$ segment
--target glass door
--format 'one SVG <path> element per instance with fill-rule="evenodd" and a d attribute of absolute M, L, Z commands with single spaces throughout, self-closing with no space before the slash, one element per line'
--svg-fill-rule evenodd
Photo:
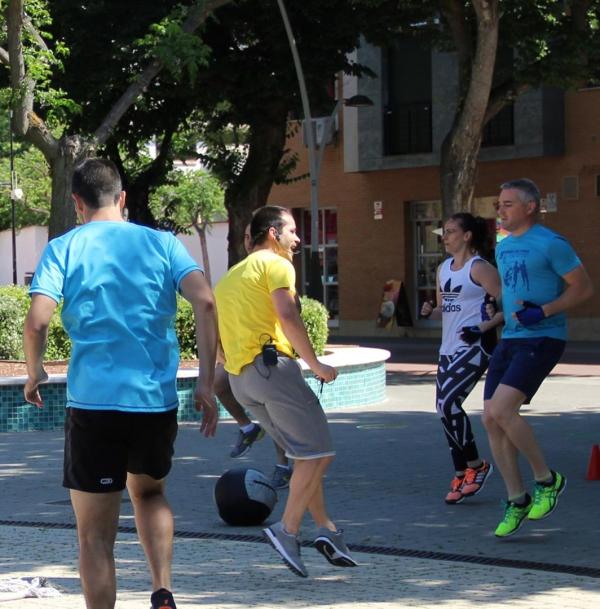
<path fill-rule="evenodd" d="M 323 289 L 323 303 L 329 311 L 331 326 L 336 326 L 339 322 L 338 260 L 337 217 L 337 211 L 333 209 L 319 209 L 319 218 L 318 252 L 319 256 L 321 278 Z M 301 234 L 302 246 L 301 282 L 303 294 L 307 292 L 311 249 L 311 214 L 309 209 L 296 209 L 294 215 Z"/>
<path fill-rule="evenodd" d="M 437 200 L 427 202 L 412 202 L 411 207 L 411 220 L 413 229 L 415 286 L 414 301 L 416 316 L 420 311 L 424 301 L 436 300 L 436 275 L 437 267 L 445 257 L 440 236 L 432 231 L 442 227 L 441 210 L 441 203 Z"/>

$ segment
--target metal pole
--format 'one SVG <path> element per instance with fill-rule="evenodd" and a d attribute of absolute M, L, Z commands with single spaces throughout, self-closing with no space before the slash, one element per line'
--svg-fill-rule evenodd
<path fill-rule="evenodd" d="M 318 250 L 319 210 L 318 192 L 319 180 L 319 168 L 317 164 L 315 135 L 305 81 L 301 63 L 296 44 L 283 0 L 277 0 L 292 54 L 299 85 L 305 123 L 309 161 L 311 226 L 310 261 L 307 293 L 309 297 L 323 301 L 323 287 Z"/>
<path fill-rule="evenodd" d="M 9 111 L 9 141 L 10 145 L 9 149 L 10 167 L 10 188 L 11 210 L 12 251 L 12 263 L 13 285 L 17 285 L 17 268 L 16 245 L 16 226 L 15 203 L 14 195 L 16 187 L 16 176 L 14 168 L 14 159 L 13 138 L 12 123 L 13 113 L 11 108 Z"/>

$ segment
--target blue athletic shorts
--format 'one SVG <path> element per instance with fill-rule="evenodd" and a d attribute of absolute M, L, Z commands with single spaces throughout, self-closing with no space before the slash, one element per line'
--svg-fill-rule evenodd
<path fill-rule="evenodd" d="M 526 395 L 526 402 L 530 401 L 537 391 L 544 380 L 561 358 L 565 348 L 565 341 L 547 337 L 524 339 L 502 339 L 495 349 L 489 364 L 484 389 L 484 400 L 490 400 L 499 384 L 503 384 L 515 388 Z"/>

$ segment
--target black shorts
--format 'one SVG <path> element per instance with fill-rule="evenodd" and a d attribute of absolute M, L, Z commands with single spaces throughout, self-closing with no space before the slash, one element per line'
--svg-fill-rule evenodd
<path fill-rule="evenodd" d="M 63 486 L 70 489 L 96 493 L 122 491 L 126 485 L 127 473 L 145 474 L 157 480 L 164 478 L 170 471 L 177 429 L 177 409 L 161 413 L 137 413 L 103 410 L 91 410 L 67 408 L 65 419 L 64 471 Z"/>

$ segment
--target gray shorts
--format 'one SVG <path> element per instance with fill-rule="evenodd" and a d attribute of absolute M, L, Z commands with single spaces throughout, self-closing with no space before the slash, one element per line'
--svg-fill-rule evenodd
<path fill-rule="evenodd" d="M 304 379 L 298 362 L 288 357 L 279 356 L 277 366 L 264 366 L 261 354 L 255 358 L 253 363 L 244 367 L 239 375 L 228 375 L 233 393 L 238 402 L 248 409 L 277 444 L 284 448 L 287 458 L 303 460 L 335 455 L 326 417 L 318 399 Z"/>

